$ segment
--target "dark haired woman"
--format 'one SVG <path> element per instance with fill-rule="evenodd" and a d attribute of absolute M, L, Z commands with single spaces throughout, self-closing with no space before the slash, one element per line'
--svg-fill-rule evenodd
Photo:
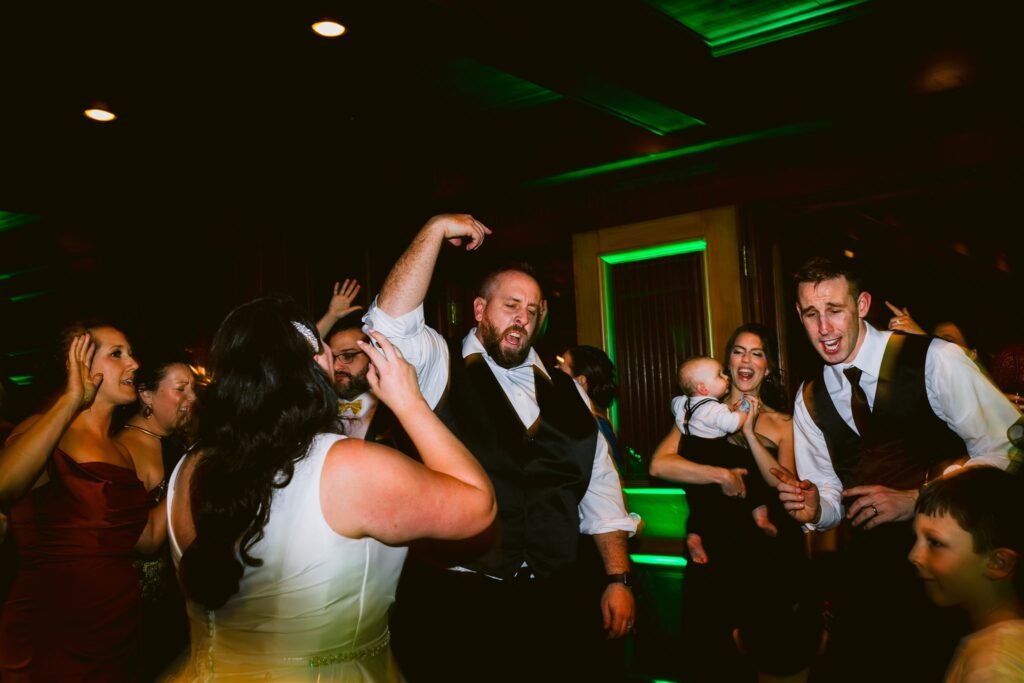
<path fill-rule="evenodd" d="M 160 503 L 164 499 L 167 477 L 185 450 L 185 432 L 196 397 L 194 377 L 185 354 L 174 353 L 167 355 L 148 356 L 133 377 L 139 399 L 131 407 L 131 414 L 113 439 L 126 449 L 135 465 L 136 474 L 153 497 L 154 503 Z M 142 597 L 140 615 L 140 632 L 144 679 L 152 679 L 168 665 L 187 645 L 188 624 L 169 552 L 165 544 L 154 558 L 137 562 L 142 578 Z M 159 521 L 165 526 L 167 517 L 165 513 Z"/>
<path fill-rule="evenodd" d="M 170 542 L 187 599 L 192 633 L 191 655 L 185 678 L 205 680 L 246 678 L 294 680 L 401 681 L 401 676 L 390 653 L 387 617 L 407 550 L 402 545 L 417 537 L 466 538 L 486 530 L 497 511 L 489 478 L 463 445 L 445 428 L 420 395 L 413 369 L 384 337 L 373 334 L 381 349 L 359 342 L 373 365 L 367 376 L 375 394 L 391 408 L 419 451 L 423 465 L 387 447 L 331 433 L 336 413 L 336 397 L 330 382 L 331 352 L 291 300 L 271 298 L 252 301 L 232 311 L 219 328 L 212 347 L 212 382 L 197 405 L 198 447 L 179 464 L 169 483 Z"/>
<path fill-rule="evenodd" d="M 133 681 L 139 678 L 138 632 L 139 577 L 132 565 L 135 551 L 152 552 L 163 542 L 163 509 L 155 506 L 138 476 L 129 453 L 108 435 L 114 410 L 135 400 L 134 375 L 138 367 L 125 336 L 113 327 L 97 325 L 72 329 L 65 350 L 67 377 L 65 389 L 45 413 L 28 418 L 13 431 L 0 455 L 0 506 L 9 511 L 9 538 L 16 546 L 18 564 L 14 581 L 0 615 L 0 679 L 7 681 Z"/>
<path fill-rule="evenodd" d="M 744 495 L 748 479 L 757 478 L 762 486 L 776 486 L 777 480 L 768 470 L 779 465 L 794 472 L 792 416 L 782 411 L 785 402 L 771 334 L 761 325 L 747 324 L 738 328 L 727 342 L 725 364 L 732 383 L 726 402 L 733 404 L 747 397 L 753 408 L 741 431 L 718 441 L 684 435 L 675 427 L 657 448 L 650 469 L 653 476 L 694 486 L 719 487 L 723 496 L 716 508 L 716 526 L 724 532 L 703 539 L 699 549 L 690 544 L 691 560 L 686 576 L 685 632 L 687 680 L 706 681 L 746 680 L 750 675 L 733 642 L 733 630 L 747 622 L 750 609 L 787 615 L 795 610 L 812 616 L 821 612 L 807 608 L 807 565 L 801 530 L 784 511 L 776 496 L 769 497 L 769 517 L 776 527 L 776 536 L 767 535 L 752 522 L 749 507 L 738 499 Z M 804 640 L 792 643 L 791 653 L 779 652 L 772 673 L 789 675 L 804 669 L 815 652 Z M 718 460 L 722 465 L 703 464 Z"/>
<path fill-rule="evenodd" d="M 558 368 L 573 378 L 586 393 L 590 400 L 593 412 L 601 432 L 608 442 L 613 459 L 620 472 L 625 472 L 624 463 L 613 428 L 608 418 L 608 410 L 617 393 L 617 389 L 614 364 L 603 350 L 590 345 L 579 345 L 566 350 L 562 355 Z"/>

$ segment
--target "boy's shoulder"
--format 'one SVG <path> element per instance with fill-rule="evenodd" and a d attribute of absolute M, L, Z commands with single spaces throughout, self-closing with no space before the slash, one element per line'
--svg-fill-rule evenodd
<path fill-rule="evenodd" d="M 966 636 L 962 641 L 956 657 L 951 667 L 949 680 L 956 681 L 972 680 L 981 675 L 983 680 L 1024 680 L 1024 619 L 1014 619 L 1000 622 Z"/>

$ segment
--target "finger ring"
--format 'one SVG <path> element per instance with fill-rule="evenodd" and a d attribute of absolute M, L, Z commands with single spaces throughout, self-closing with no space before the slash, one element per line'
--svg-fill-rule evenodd
<path fill-rule="evenodd" d="M 874 516 L 876 516 L 880 513 L 875 505 L 871 505 L 871 509 L 873 510 L 874 514 Z"/>

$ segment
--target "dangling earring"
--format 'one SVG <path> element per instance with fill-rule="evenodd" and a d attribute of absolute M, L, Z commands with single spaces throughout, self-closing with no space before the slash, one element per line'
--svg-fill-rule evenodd
<path fill-rule="evenodd" d="M 144 404 L 141 412 L 143 417 L 147 419 L 153 414 L 153 410 L 151 406 L 147 404 Z"/>

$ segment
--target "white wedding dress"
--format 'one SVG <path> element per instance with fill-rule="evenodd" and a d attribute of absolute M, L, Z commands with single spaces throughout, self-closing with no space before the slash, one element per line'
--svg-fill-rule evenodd
<path fill-rule="evenodd" d="M 388 614 L 407 551 L 404 547 L 391 547 L 371 538 L 352 539 L 336 534 L 324 520 L 320 505 L 320 478 L 327 451 L 342 435 L 320 434 L 312 442 L 308 456 L 297 463 L 291 484 L 275 493 L 264 537 L 249 553 L 264 561 L 261 567 L 245 567 L 239 591 L 217 610 L 209 611 L 188 600 L 187 608 L 191 626 L 191 652 L 186 666 L 172 679 L 186 681 L 238 680 L 325 681 L 388 683 L 403 681 L 389 647 Z M 181 551 L 170 527 L 169 536 L 175 567 L 180 561 Z M 170 511 L 178 472 L 176 468 L 169 482 L 168 507 Z"/>

